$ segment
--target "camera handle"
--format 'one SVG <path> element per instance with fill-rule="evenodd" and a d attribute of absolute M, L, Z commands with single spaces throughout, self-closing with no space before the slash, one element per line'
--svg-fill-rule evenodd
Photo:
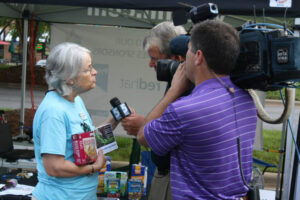
<path fill-rule="evenodd" d="M 258 113 L 258 117 L 263 121 L 272 124 L 279 124 L 285 122 L 289 117 L 291 113 L 293 105 L 294 105 L 295 101 L 295 88 L 286 88 L 285 91 L 285 102 L 283 99 L 284 109 L 280 117 L 277 118 L 277 119 L 270 116 L 265 110 L 257 94 L 253 89 L 249 89 L 248 91 L 249 93 L 252 97 L 256 106 Z"/>

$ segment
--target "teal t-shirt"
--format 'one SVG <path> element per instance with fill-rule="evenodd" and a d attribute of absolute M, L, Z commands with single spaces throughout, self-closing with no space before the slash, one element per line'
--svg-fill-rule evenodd
<path fill-rule="evenodd" d="M 84 132 L 83 128 L 80 124 L 85 123 L 94 131 L 94 126 L 82 100 L 79 96 L 76 97 L 73 103 L 68 101 L 53 91 L 47 93 L 45 97 L 39 106 L 34 118 L 33 127 L 33 135 L 35 152 L 35 156 L 37 164 L 38 176 L 38 183 L 33 192 L 33 195 L 40 200 L 48 199 L 51 200 L 64 200 L 68 199 L 77 200 L 97 200 L 96 191 L 98 182 L 97 173 L 91 176 L 84 175 L 68 178 L 52 177 L 47 174 L 44 168 L 42 160 L 42 153 L 62 155 L 66 158 L 65 159 L 75 163 L 73 152 L 72 135 Z"/>

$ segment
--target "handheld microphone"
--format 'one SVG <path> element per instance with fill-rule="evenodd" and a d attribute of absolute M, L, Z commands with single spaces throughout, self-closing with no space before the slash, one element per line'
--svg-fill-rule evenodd
<path fill-rule="evenodd" d="M 110 112 L 111 112 L 111 113 L 116 121 L 119 121 L 124 118 L 130 115 L 131 113 L 131 112 L 126 103 L 125 101 L 125 103 L 121 103 L 119 99 L 116 97 L 115 97 L 110 100 L 110 103 L 112 107 L 113 107 Z"/>
<path fill-rule="evenodd" d="M 13 187 L 17 187 L 16 186 L 18 183 L 16 179 L 11 179 L 9 180 L 8 180 L 4 186 L 0 188 L 0 191 L 3 191 Z"/>

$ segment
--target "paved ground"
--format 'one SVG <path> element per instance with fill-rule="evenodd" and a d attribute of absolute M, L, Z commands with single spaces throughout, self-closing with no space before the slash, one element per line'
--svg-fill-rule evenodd
<path fill-rule="evenodd" d="M 0 108 L 4 108 L 17 109 L 21 107 L 21 89 L 17 86 L 12 84 L 10 85 L 0 85 Z M 39 105 L 41 101 L 44 96 L 44 91 L 40 90 L 34 90 L 33 93 L 33 97 L 35 105 Z M 25 108 L 31 108 L 31 93 L 29 89 L 26 90 L 25 104 Z"/>
<path fill-rule="evenodd" d="M 273 118 L 277 118 L 281 115 L 284 108 L 284 107 L 281 101 L 277 100 L 266 100 L 265 108 L 267 111 Z M 300 112 L 300 102 L 295 102 L 295 105 L 293 111 L 292 109 L 291 118 L 291 124 L 294 130 L 296 131 L 298 127 L 298 124 Z M 282 130 L 282 124 L 271 124 L 264 122 L 263 123 L 263 129 L 274 130 Z"/>
<path fill-rule="evenodd" d="M 266 172 L 264 175 L 264 188 L 268 190 L 276 190 L 277 177 L 277 173 L 272 173 Z"/>

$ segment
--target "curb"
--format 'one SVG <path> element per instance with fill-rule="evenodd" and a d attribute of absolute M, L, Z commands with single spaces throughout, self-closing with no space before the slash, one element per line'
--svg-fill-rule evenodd
<path fill-rule="evenodd" d="M 17 83 L 10 83 L 0 82 L 0 88 L 16 89 L 20 89 L 21 91 L 21 84 Z M 42 91 L 46 91 L 48 87 L 47 86 L 39 85 L 34 85 L 34 90 Z M 30 90 L 31 86 L 30 84 L 26 84 L 26 90 Z"/>
<path fill-rule="evenodd" d="M 267 99 L 265 101 L 265 105 L 283 106 L 283 104 L 282 100 Z M 300 106 L 300 101 L 295 101 L 295 106 Z"/>
<path fill-rule="evenodd" d="M 264 178 L 264 189 L 272 190 L 276 190 L 277 179 L 278 177 L 278 173 L 266 172 L 265 172 L 263 176 Z M 280 178 L 282 178 L 281 176 Z"/>

